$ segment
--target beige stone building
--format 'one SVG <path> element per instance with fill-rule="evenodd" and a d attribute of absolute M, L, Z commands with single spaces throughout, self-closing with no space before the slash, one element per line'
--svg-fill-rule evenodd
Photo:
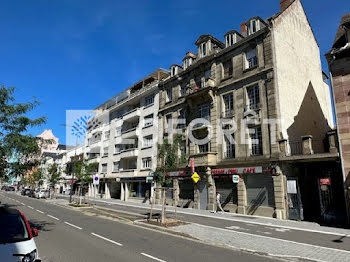
<path fill-rule="evenodd" d="M 280 2 L 280 12 L 267 19 L 254 17 L 242 23 L 239 31 L 233 30 L 226 33 L 223 42 L 210 35 L 201 35 L 195 43 L 197 52 L 188 52 L 180 65 L 175 64 L 170 67 L 171 76 L 160 84 L 160 101 L 159 118 L 162 125 L 160 139 L 172 138 L 174 128 L 183 133 L 183 143 L 180 153 L 188 155 L 189 163 L 169 172 L 169 176 L 173 182 L 168 204 L 175 204 L 179 206 L 216 210 L 216 192 L 220 193 L 224 209 L 231 212 L 243 214 L 259 215 L 284 219 L 302 219 L 329 223 L 342 214 L 341 196 L 338 192 L 339 180 L 341 176 L 338 161 L 339 155 L 335 144 L 329 88 L 325 80 L 326 76 L 322 72 L 318 45 L 300 1 L 285 0 Z M 200 179 L 198 183 L 192 182 L 190 166 L 193 162 Z M 211 139 L 206 143 L 198 144 L 190 138 L 202 139 L 208 135 Z M 205 123 L 193 123 L 196 118 L 205 119 Z M 176 119 L 185 119 L 185 123 L 178 123 Z M 238 175 L 239 181 L 232 180 Z M 237 131 L 233 131 L 237 122 Z"/>

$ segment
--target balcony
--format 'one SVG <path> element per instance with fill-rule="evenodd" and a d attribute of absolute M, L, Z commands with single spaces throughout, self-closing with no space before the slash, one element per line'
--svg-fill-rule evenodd
<path fill-rule="evenodd" d="M 139 149 L 138 151 L 137 147 L 133 148 L 132 148 L 125 150 L 121 151 L 120 154 L 120 158 L 130 158 L 137 157 L 139 152 Z"/>
<path fill-rule="evenodd" d="M 123 120 L 126 121 L 134 120 L 140 117 L 140 108 L 135 108 L 130 111 L 126 112 L 123 116 Z"/>
<path fill-rule="evenodd" d="M 132 138 L 135 137 L 136 139 L 137 135 L 137 127 L 133 127 L 135 128 L 132 128 L 125 130 L 122 131 L 122 139 Z"/>
<path fill-rule="evenodd" d="M 192 159 L 193 157 L 195 166 L 209 166 L 216 165 L 217 161 L 217 153 L 209 152 L 205 152 L 207 153 L 201 153 L 190 155 L 190 159 L 191 157 Z M 190 167 L 190 164 L 189 165 Z"/>
<path fill-rule="evenodd" d="M 123 177 L 134 177 L 136 174 L 136 170 L 134 169 L 120 169 L 119 172 L 120 170 L 120 175 L 118 176 Z"/>

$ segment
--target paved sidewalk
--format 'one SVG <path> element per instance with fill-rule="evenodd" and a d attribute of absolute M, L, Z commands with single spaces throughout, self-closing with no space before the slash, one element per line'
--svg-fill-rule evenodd
<path fill-rule="evenodd" d="M 291 229 L 306 231 L 325 233 L 348 236 L 350 236 L 350 229 L 339 228 L 322 226 L 316 223 L 302 221 L 282 220 L 271 218 L 257 216 L 236 214 L 234 213 L 214 213 L 208 210 L 201 210 L 189 208 L 181 208 L 177 207 L 176 212 L 179 213 L 211 218 L 233 221 L 242 222 L 253 224 L 269 226 L 281 227 Z M 148 203 L 127 202 L 116 199 L 89 198 L 90 201 L 94 201 L 103 203 L 107 203 L 113 205 L 117 205 L 134 207 L 146 209 L 150 209 L 150 204 Z M 170 206 L 166 207 L 167 212 L 175 212 L 175 207 Z M 155 205 L 154 208 L 156 210 L 161 210 L 161 205 Z M 68 198 L 70 196 L 63 196 Z"/>
<path fill-rule="evenodd" d="M 306 260 L 330 262 L 341 262 L 350 261 L 350 251 L 336 249 L 317 246 L 285 240 L 239 232 L 231 230 L 217 228 L 195 224 L 190 224 L 170 228 L 173 230 L 180 233 L 184 233 L 193 237 L 212 244 L 228 246 L 235 249 L 239 249 L 249 251 L 255 253 L 262 253 L 267 255 L 289 259 L 293 258 L 304 261 Z"/>

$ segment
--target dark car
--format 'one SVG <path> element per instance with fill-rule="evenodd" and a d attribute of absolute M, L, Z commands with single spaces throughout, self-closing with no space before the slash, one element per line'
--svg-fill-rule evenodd
<path fill-rule="evenodd" d="M 31 189 L 26 188 L 28 189 L 24 189 L 21 191 L 21 195 L 25 195 L 24 196 L 29 194 Z"/>
<path fill-rule="evenodd" d="M 8 186 L 4 185 L 1 187 L 1 190 L 7 191 Z"/>
<path fill-rule="evenodd" d="M 9 186 L 7 190 L 8 191 L 15 191 L 15 187 L 11 186 Z"/>
<path fill-rule="evenodd" d="M 27 194 L 28 197 L 30 197 L 34 198 L 35 196 L 35 190 L 32 189 L 31 188 Z"/>

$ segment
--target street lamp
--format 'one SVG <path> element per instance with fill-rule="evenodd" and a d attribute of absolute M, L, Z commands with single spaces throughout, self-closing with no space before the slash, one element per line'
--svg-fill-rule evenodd
<path fill-rule="evenodd" d="M 73 191 L 72 192 L 73 186 L 74 173 L 72 169 L 72 174 L 71 187 L 70 192 L 69 203 L 73 202 L 72 201 L 72 197 Z M 75 148 L 74 161 L 77 161 L 76 160 L 77 154 L 78 138 L 77 134 L 76 136 L 75 134 L 76 139 Z M 61 124 L 62 126 L 74 128 L 73 127 L 72 125 L 65 124 Z M 74 167 L 75 165 L 76 162 L 74 162 Z"/>

